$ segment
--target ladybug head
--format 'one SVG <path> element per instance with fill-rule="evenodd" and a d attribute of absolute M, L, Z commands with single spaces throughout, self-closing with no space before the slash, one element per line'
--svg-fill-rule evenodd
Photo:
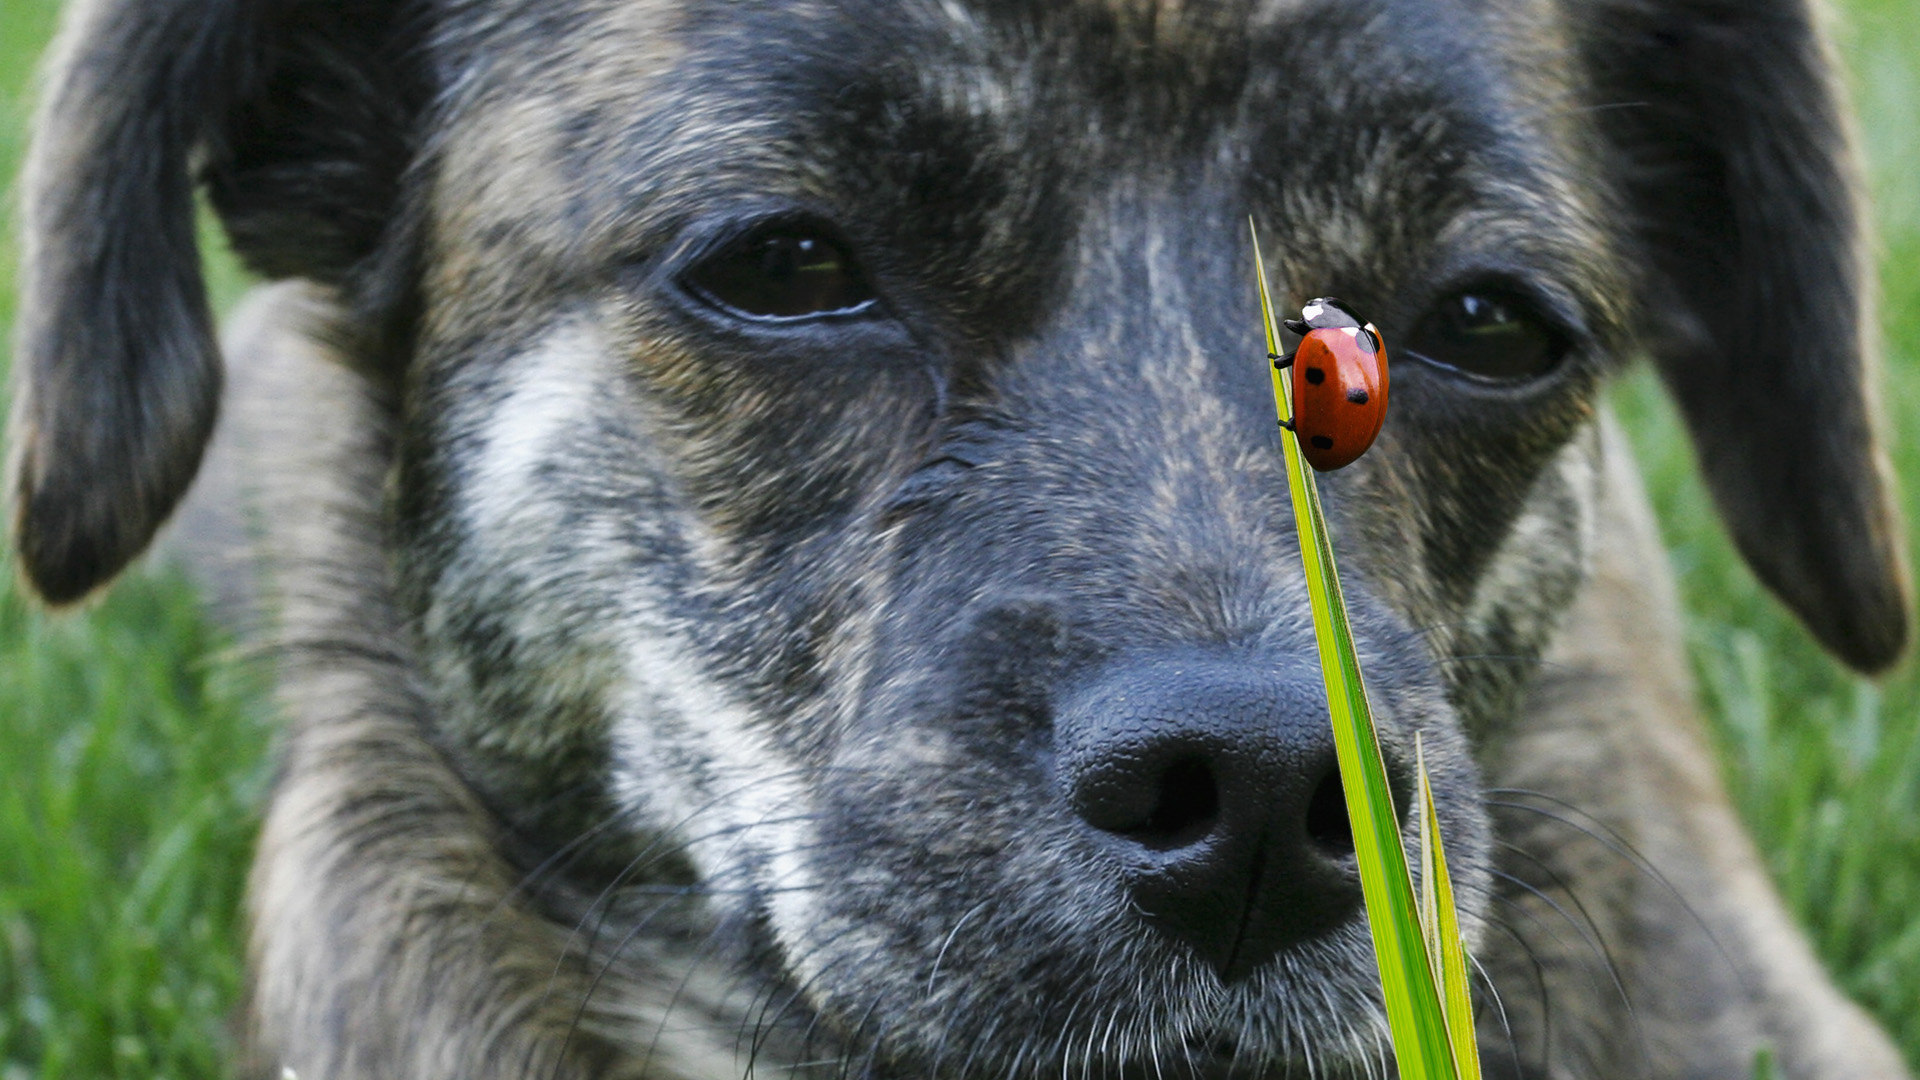
<path fill-rule="evenodd" d="M 1309 301 L 1302 309 L 1302 317 L 1311 329 L 1361 327 L 1365 324 L 1348 304 L 1335 297 L 1321 297 Z"/>

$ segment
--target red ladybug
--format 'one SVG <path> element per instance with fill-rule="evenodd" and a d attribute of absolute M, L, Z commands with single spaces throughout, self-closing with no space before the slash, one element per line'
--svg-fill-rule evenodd
<path fill-rule="evenodd" d="M 1304 305 L 1301 320 L 1285 320 L 1286 328 L 1303 338 L 1290 356 L 1273 358 L 1276 369 L 1292 368 L 1291 383 L 1294 418 L 1281 425 L 1295 432 L 1303 457 L 1317 471 L 1329 471 L 1349 465 L 1370 447 L 1384 422 L 1388 390 L 1388 358 L 1378 329 L 1360 319 L 1342 300 L 1323 296 Z"/>

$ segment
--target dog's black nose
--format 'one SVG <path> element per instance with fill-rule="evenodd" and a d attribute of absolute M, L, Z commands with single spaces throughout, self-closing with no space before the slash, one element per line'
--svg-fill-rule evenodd
<path fill-rule="evenodd" d="M 1056 714 L 1056 769 L 1066 799 L 1121 861 L 1136 905 L 1168 933 L 1190 945 L 1227 983 L 1244 978 L 1283 947 L 1338 927 L 1356 914 L 1361 900 L 1322 682 L 1312 659 L 1279 661 L 1192 653 L 1125 663 L 1062 703 Z"/>

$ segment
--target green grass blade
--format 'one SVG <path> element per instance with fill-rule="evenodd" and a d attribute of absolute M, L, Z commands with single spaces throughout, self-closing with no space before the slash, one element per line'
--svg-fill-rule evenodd
<path fill-rule="evenodd" d="M 1358 663 L 1332 549 L 1315 482 L 1294 438 L 1281 439 L 1333 728 L 1344 796 L 1353 833 L 1368 920 L 1378 961 L 1387 1016 L 1401 1075 L 1409 1080 L 1459 1080 L 1440 999 L 1420 926 L 1412 885 L 1370 707 Z M 1269 352 L 1278 353 L 1279 336 L 1256 232 L 1254 236 L 1255 263 Z M 1269 363 L 1277 410 L 1283 419 L 1292 415 L 1290 381 Z"/>
<path fill-rule="evenodd" d="M 1416 735 L 1416 752 L 1419 787 L 1422 860 L 1422 911 L 1425 936 L 1440 991 L 1447 1029 L 1456 1067 L 1463 1080 L 1479 1080 L 1481 1072 L 1473 1018 L 1467 953 L 1460 927 L 1429 776 L 1424 759 L 1424 751 Z"/>
<path fill-rule="evenodd" d="M 1417 816 L 1418 830 L 1417 835 L 1420 851 L 1420 887 L 1417 899 L 1422 939 L 1427 945 L 1429 967 L 1436 986 L 1441 988 L 1443 1012 L 1446 1005 L 1440 955 L 1434 944 L 1440 940 L 1440 918 L 1435 880 L 1436 869 L 1434 837 L 1438 835 L 1437 821 L 1430 821 L 1425 809 L 1430 801 L 1430 779 L 1424 765 L 1424 751 L 1419 737 L 1416 733 L 1416 755 L 1419 786 L 1417 796 L 1420 811 Z"/>

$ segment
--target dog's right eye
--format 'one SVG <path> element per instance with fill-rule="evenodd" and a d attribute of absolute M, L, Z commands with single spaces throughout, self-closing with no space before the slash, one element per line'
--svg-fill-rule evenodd
<path fill-rule="evenodd" d="M 682 280 L 700 297 L 730 313 L 759 320 L 790 320 L 858 314 L 873 305 L 875 298 L 844 246 L 818 231 L 788 226 L 757 230 L 706 257 L 685 274 Z"/>
<path fill-rule="evenodd" d="M 1462 291 L 1446 297 L 1417 322 L 1401 347 L 1405 351 L 1437 365 L 1489 381 L 1519 381 L 1542 375 L 1556 367 L 1569 350 L 1569 338 L 1540 313 L 1532 303 L 1509 290 L 1493 286 Z"/>

